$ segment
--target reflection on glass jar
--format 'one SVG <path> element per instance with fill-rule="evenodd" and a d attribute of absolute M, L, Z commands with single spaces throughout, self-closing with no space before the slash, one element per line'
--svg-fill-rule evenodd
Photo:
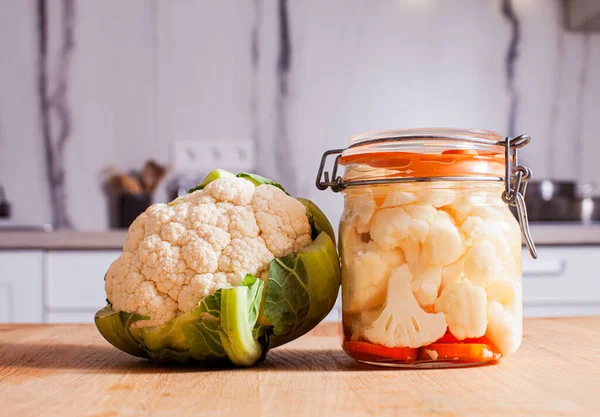
<path fill-rule="evenodd" d="M 339 249 L 342 260 L 342 295 L 343 349 L 353 358 L 363 362 L 399 367 L 436 367 L 477 365 L 495 361 L 516 351 L 522 340 L 521 232 L 519 224 L 502 198 L 505 185 L 499 176 L 503 168 L 502 153 L 492 142 L 486 146 L 478 145 L 478 150 L 442 152 L 423 147 L 417 152 L 407 152 L 390 152 L 391 145 L 387 143 L 386 156 L 363 148 L 359 157 L 343 154 L 340 162 L 346 169 L 343 179 L 347 184 L 358 177 L 362 183 L 344 187 L 344 208 L 339 231 Z M 395 182 L 385 180 L 396 176 L 404 170 L 419 181 Z M 465 177 L 482 173 L 490 179 L 469 180 Z"/>

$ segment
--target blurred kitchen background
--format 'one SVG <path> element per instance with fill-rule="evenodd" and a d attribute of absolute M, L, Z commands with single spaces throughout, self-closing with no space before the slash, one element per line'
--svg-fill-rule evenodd
<path fill-rule="evenodd" d="M 314 181 L 322 152 L 344 146 L 350 134 L 371 130 L 433 126 L 484 128 L 512 136 L 527 132 L 534 140 L 522 153 L 522 161 L 533 170 L 535 180 L 555 180 L 532 186 L 533 233 L 541 256 L 534 264 L 524 255 L 525 314 L 531 316 L 600 314 L 600 221 L 600 193 L 596 185 L 600 183 L 600 0 L 260 0 L 228 1 L 182 0 L 0 0 L 0 257 L 0 321 L 89 321 L 104 302 L 102 277 L 110 262 L 117 257 L 126 232 L 113 229 L 151 202 L 167 201 L 196 183 L 210 169 L 250 170 L 278 180 L 293 194 L 316 200 L 335 224 L 343 205 L 342 196 L 316 190 Z"/>

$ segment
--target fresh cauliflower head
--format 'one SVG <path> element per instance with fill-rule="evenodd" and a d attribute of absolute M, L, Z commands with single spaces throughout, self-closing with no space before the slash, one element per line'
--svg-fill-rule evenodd
<path fill-rule="evenodd" d="M 105 277 L 106 294 L 115 310 L 136 313 L 151 318 L 135 323 L 141 327 L 160 325 L 196 307 L 200 301 L 220 288 L 226 288 L 240 285 L 242 277 L 248 273 L 258 276 L 268 269 L 270 262 L 275 258 L 298 252 L 312 242 L 311 229 L 304 205 L 275 186 L 267 184 L 256 186 L 245 178 L 218 178 L 203 189 L 179 198 L 168 204 L 154 204 L 133 222 L 125 242 L 122 255 L 112 263 Z"/>

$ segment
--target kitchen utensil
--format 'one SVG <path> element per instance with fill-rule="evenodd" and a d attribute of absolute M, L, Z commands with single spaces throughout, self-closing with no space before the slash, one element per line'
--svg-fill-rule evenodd
<path fill-rule="evenodd" d="M 152 195 L 145 193 L 138 193 L 134 194 L 124 193 L 118 196 L 118 228 L 128 228 L 134 220 L 152 204 Z"/>
<path fill-rule="evenodd" d="M 145 192 L 153 194 L 156 189 L 162 180 L 166 175 L 168 171 L 166 167 L 160 164 L 153 160 L 150 160 L 145 163 L 142 173 L 142 184 Z"/>
<path fill-rule="evenodd" d="M 144 190 L 139 180 L 135 177 L 131 175 L 127 174 L 119 174 L 120 178 L 120 183 L 122 188 L 125 193 L 130 194 L 143 194 Z"/>
<path fill-rule="evenodd" d="M 529 181 L 525 197 L 525 201 L 528 208 L 528 216 L 530 221 L 580 221 L 580 216 L 577 206 L 577 184 L 573 181 L 549 180 L 544 180 L 540 181 Z"/>
<path fill-rule="evenodd" d="M 600 222 L 600 197 L 588 197 L 579 200 L 575 202 L 575 207 L 577 212 L 580 216 L 580 221 L 584 223 Z"/>
<path fill-rule="evenodd" d="M 575 208 L 579 221 L 586 223 L 600 221 L 600 197 L 598 187 L 594 184 L 583 184 L 578 187 L 578 193 L 579 195 L 575 202 Z"/>
<path fill-rule="evenodd" d="M 133 194 L 140 194 L 144 192 L 144 190 L 139 180 L 135 176 L 127 174 L 122 173 L 118 171 L 111 167 L 110 167 L 105 170 L 105 174 L 107 181 L 114 190 L 122 193 Z"/>

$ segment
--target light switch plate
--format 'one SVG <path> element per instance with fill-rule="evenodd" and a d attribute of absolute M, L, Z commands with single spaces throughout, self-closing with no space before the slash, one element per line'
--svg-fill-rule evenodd
<path fill-rule="evenodd" d="M 171 149 L 171 162 L 174 172 L 181 174 L 203 174 L 213 169 L 220 168 L 236 172 L 245 171 L 252 171 L 255 167 L 255 157 L 254 144 L 252 140 L 242 139 L 201 139 L 196 140 L 185 140 L 173 141 Z"/>

